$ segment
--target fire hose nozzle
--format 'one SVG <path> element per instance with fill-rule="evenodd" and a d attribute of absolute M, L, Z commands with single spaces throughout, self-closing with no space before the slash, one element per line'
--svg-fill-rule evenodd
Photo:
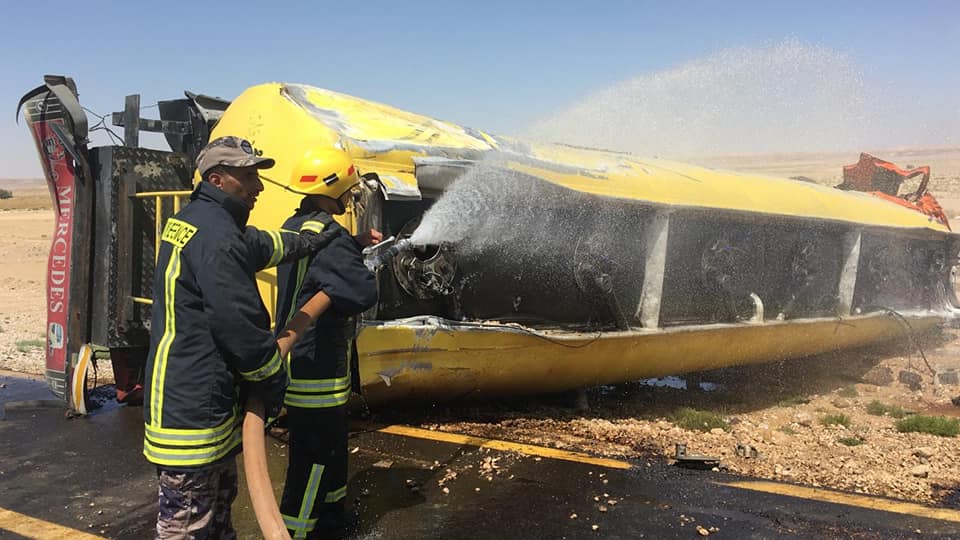
<path fill-rule="evenodd" d="M 391 261 L 400 252 L 412 249 L 413 245 L 408 237 L 397 241 L 395 237 L 391 237 L 375 245 L 363 249 L 364 263 L 370 271 L 375 272 Z"/>

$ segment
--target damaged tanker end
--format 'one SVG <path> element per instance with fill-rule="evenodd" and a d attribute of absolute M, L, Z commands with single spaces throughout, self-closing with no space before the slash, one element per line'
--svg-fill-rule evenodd
<path fill-rule="evenodd" d="M 945 222 L 865 193 L 853 193 L 797 181 L 740 174 L 559 145 L 531 145 L 311 86 L 274 83 L 252 87 L 231 102 L 188 93 L 186 99 L 160 103 L 160 121 L 140 118 L 135 97 L 113 119 L 125 132 L 124 145 L 86 149 L 86 120 L 71 117 L 77 91 L 69 79 L 51 77 L 23 103 L 54 194 L 73 181 L 69 311 L 63 319 L 51 312 L 49 326 L 61 325 L 63 339 L 49 338 L 48 377 L 75 410 L 84 407 L 84 375 L 99 357 L 113 360 L 119 386 L 130 387 L 140 378 L 149 332 L 154 256 L 163 222 L 186 202 L 193 182 L 192 159 L 207 140 L 224 135 L 240 135 L 278 163 L 263 176 L 265 186 L 250 224 L 277 229 L 299 204 L 294 166 L 309 148 L 332 146 L 349 151 L 365 180 L 341 222 L 355 232 L 373 227 L 397 239 L 417 238 L 421 223 L 435 228 L 428 241 L 401 250 L 377 267 L 380 301 L 358 321 L 354 365 L 367 401 L 477 399 L 507 395 L 536 394 L 742 364 L 798 357 L 899 337 L 956 317 L 958 304 L 950 278 L 960 244 Z M 172 152 L 138 148 L 137 130 L 164 131 Z M 276 281 L 270 271 L 258 275 L 265 304 L 272 307 Z M 465 204 L 443 206 L 459 197 Z"/>

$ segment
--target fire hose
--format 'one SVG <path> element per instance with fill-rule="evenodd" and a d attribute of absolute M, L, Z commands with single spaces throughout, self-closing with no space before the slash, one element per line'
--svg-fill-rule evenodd
<path fill-rule="evenodd" d="M 280 513 L 278 504 L 273 494 L 272 484 L 267 467 L 265 433 L 265 407 L 259 398 L 251 396 L 247 402 L 242 430 L 243 446 L 243 463 L 247 486 L 257 522 L 264 538 L 268 540 L 289 540 L 290 536 Z M 319 292 L 308 301 L 291 319 L 276 341 L 282 359 L 286 357 L 306 330 L 331 304 L 330 298 L 324 292 Z"/>

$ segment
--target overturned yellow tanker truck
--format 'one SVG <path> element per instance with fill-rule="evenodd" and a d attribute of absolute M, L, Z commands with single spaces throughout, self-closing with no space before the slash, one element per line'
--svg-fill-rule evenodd
<path fill-rule="evenodd" d="M 404 399 L 441 400 L 541 393 L 814 354 L 895 337 L 954 318 L 960 311 L 950 280 L 960 245 L 943 217 L 866 193 L 835 189 L 799 181 L 742 174 L 561 145 L 533 145 L 302 84 L 269 83 L 250 88 L 231 102 L 197 94 L 158 103 L 160 121 L 140 118 L 139 96 L 128 96 L 125 110 L 111 119 L 124 130 L 123 144 L 88 148 L 88 125 L 71 78 L 47 75 L 45 84 L 25 95 L 21 106 L 38 148 L 55 205 L 57 224 L 49 258 L 47 376 L 51 389 L 75 410 L 84 411 L 87 372 L 99 359 L 112 359 L 120 398 L 136 392 L 149 340 L 154 262 L 163 222 L 190 199 L 196 153 L 211 137 L 240 135 L 278 163 L 263 176 L 265 187 L 250 224 L 277 229 L 300 203 L 292 170 L 304 153 L 318 147 L 338 147 L 350 153 L 365 180 L 342 222 L 353 230 L 374 227 L 400 240 L 415 235 L 422 218 L 457 190 L 492 197 L 496 212 L 448 213 L 429 241 L 403 251 L 378 268 L 379 301 L 358 323 L 353 371 L 368 402 Z M 139 147 L 139 131 L 163 132 L 170 152 Z M 259 276 L 265 304 L 272 307 L 276 278 L 267 272 Z M 547 234 L 529 234 L 519 223 L 535 223 Z"/>

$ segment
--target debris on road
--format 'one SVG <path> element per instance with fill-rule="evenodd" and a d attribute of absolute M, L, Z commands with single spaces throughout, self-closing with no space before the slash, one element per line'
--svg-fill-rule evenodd
<path fill-rule="evenodd" d="M 702 455 L 688 453 L 686 443 L 675 443 L 675 455 L 676 465 L 687 468 L 703 470 L 709 470 L 720 466 L 720 458 Z"/>

